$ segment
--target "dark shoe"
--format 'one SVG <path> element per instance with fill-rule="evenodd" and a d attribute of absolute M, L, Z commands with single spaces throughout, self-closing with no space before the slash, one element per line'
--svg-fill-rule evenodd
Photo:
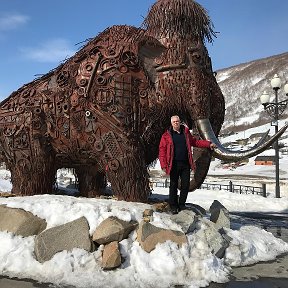
<path fill-rule="evenodd" d="M 179 205 L 179 211 L 186 210 L 189 208 L 184 204 L 180 204 L 182 205 Z"/>
<path fill-rule="evenodd" d="M 170 208 L 172 209 L 170 210 L 172 214 L 178 214 L 178 209 L 176 207 L 172 207 L 174 208 Z"/>

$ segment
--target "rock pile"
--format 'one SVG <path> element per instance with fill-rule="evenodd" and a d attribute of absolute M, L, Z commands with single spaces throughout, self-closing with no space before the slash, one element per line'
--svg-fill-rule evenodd
<path fill-rule="evenodd" d="M 140 246 L 148 253 L 155 249 L 156 245 L 168 241 L 176 242 L 179 246 L 187 244 L 187 234 L 194 233 L 206 239 L 212 252 L 219 258 L 223 257 L 231 239 L 225 232 L 225 228 L 230 228 L 229 212 L 220 202 L 214 201 L 209 210 L 209 214 L 206 213 L 205 209 L 197 205 L 190 205 L 189 209 L 183 210 L 175 215 L 166 214 L 174 222 L 178 225 L 179 230 L 171 230 L 158 227 L 153 224 L 153 213 L 167 213 L 167 205 L 158 203 L 143 211 L 143 218 L 141 222 L 133 221 L 127 222 L 112 216 L 105 219 L 98 225 L 92 235 L 89 234 L 89 225 L 87 219 L 83 217 L 62 225 L 46 229 L 47 224 L 45 220 L 38 217 L 22 209 L 5 207 L 5 205 L 0 205 L 0 231 L 7 231 L 25 237 L 35 235 L 35 245 L 34 249 L 36 260 L 42 263 L 51 259 L 56 253 L 66 250 L 70 251 L 76 248 L 81 248 L 89 252 L 93 252 L 101 247 L 102 251 L 101 267 L 104 269 L 113 269 L 119 267 L 124 260 L 119 248 L 119 242 L 128 237 L 134 230 L 136 233 L 135 241 L 138 241 Z"/>

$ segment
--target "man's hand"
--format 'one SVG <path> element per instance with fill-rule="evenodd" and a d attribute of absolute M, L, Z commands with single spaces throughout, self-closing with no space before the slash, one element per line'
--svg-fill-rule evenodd
<path fill-rule="evenodd" d="M 213 150 L 218 147 L 217 146 L 215 143 L 211 143 L 210 146 L 210 150 Z"/>
<path fill-rule="evenodd" d="M 166 169 L 165 168 L 161 168 L 161 172 L 162 170 L 161 175 L 161 176 L 165 176 L 166 174 Z"/>

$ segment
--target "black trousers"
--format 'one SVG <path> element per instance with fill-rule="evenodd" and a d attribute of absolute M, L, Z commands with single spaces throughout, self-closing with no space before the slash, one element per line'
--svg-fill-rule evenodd
<path fill-rule="evenodd" d="M 187 197 L 189 189 L 190 181 L 190 166 L 188 162 L 177 161 L 173 161 L 172 170 L 171 168 L 170 177 L 169 199 L 169 203 L 172 208 L 177 207 L 185 204 Z M 179 201 L 178 203 L 178 183 L 179 178 L 181 179 L 181 183 Z"/>

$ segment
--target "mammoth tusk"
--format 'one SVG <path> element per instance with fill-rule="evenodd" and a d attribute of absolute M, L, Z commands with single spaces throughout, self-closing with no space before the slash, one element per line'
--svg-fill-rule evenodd
<path fill-rule="evenodd" d="M 214 156 L 222 160 L 235 161 L 239 161 L 243 159 L 252 157 L 264 151 L 265 150 L 284 133 L 288 126 L 287 122 L 284 127 L 278 131 L 278 133 L 274 135 L 268 140 L 265 143 L 265 139 L 268 133 L 265 134 L 255 147 L 252 148 L 245 151 L 232 151 L 222 146 L 218 139 L 215 135 L 211 126 L 209 119 L 201 119 L 196 121 L 197 128 L 202 138 L 210 141 L 216 144 L 217 148 L 214 149 Z"/>

